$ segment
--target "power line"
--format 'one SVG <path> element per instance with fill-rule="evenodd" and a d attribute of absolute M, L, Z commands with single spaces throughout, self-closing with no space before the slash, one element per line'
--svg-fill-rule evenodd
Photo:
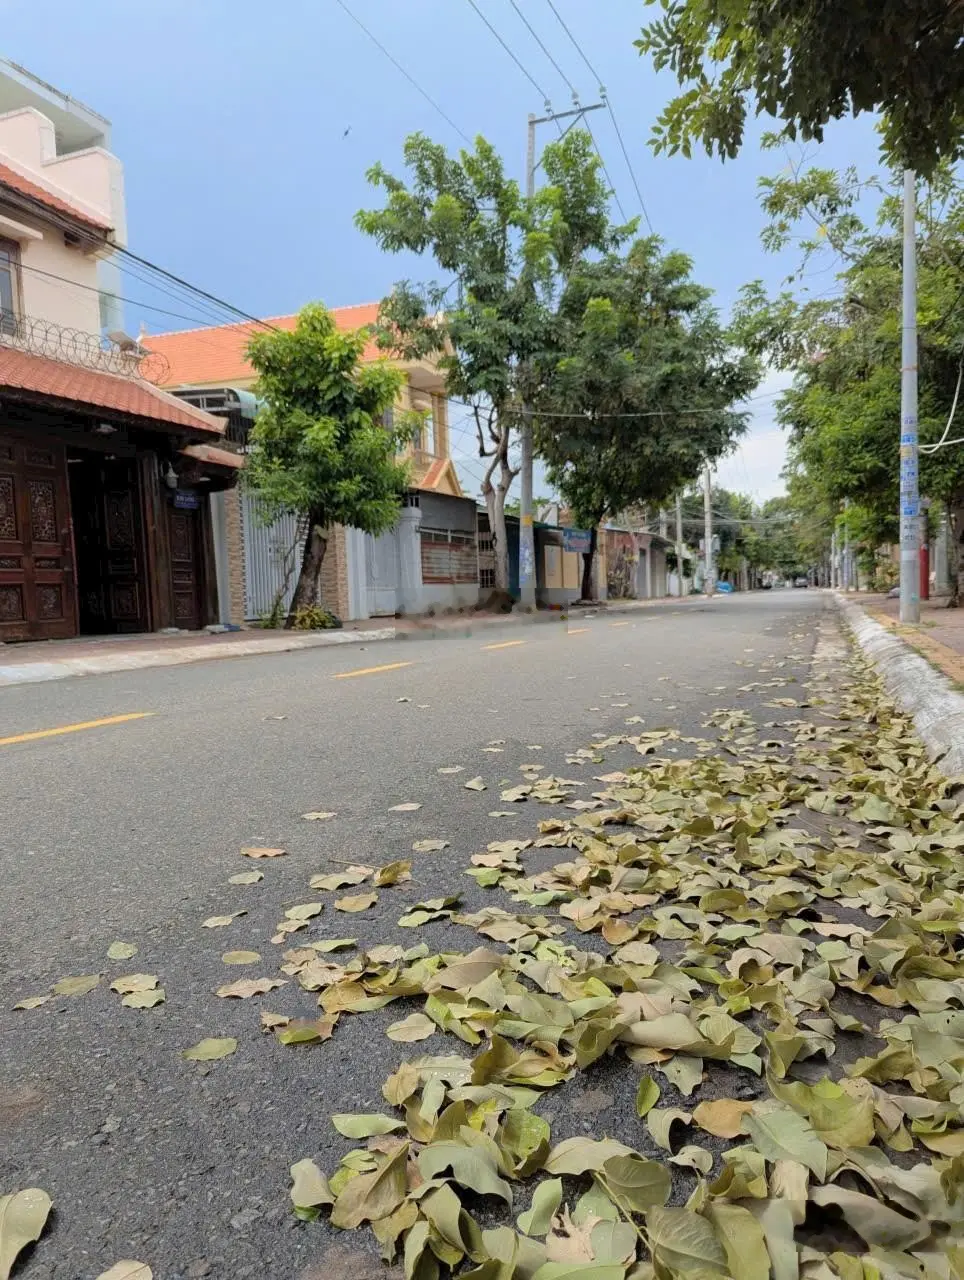
<path fill-rule="evenodd" d="M 627 215 L 620 199 L 614 183 L 610 176 L 604 160 L 603 160 L 600 148 L 593 133 L 591 126 L 586 119 L 585 126 L 592 142 L 602 167 L 603 173 L 610 188 L 623 222 L 628 222 Z"/>
<path fill-rule="evenodd" d="M 591 415 L 584 412 L 545 411 L 520 407 L 513 408 L 510 413 L 514 416 L 545 418 L 578 419 L 588 421 L 596 421 L 661 417 L 676 415 L 687 415 L 714 414 L 739 411 L 739 406 L 762 400 L 769 399 L 783 392 L 769 392 L 756 396 L 748 396 L 730 406 L 722 408 L 683 408 L 669 407 L 629 413 Z M 461 407 L 475 408 L 470 402 L 450 397 L 451 402 Z"/>
<path fill-rule="evenodd" d="M 510 0 L 510 3 L 546 57 L 569 88 L 574 104 L 579 105 L 578 94 L 572 82 L 543 42 L 538 34 L 523 12 L 516 0 Z"/>
<path fill-rule="evenodd" d="M 32 273 L 60 283 L 66 286 L 98 294 L 104 294 L 126 304 L 175 318 L 197 323 L 200 318 L 196 315 L 188 315 L 162 308 L 103 289 L 98 286 L 90 286 L 21 262 L 18 269 L 22 271 L 28 271 Z M 141 277 L 136 277 L 144 283 L 150 283 Z"/>
<path fill-rule="evenodd" d="M 601 80 L 576 39 L 560 14 L 552 0 L 546 0 L 550 8 L 561 26 L 585 64 L 590 73 L 596 80 L 602 95 L 604 88 Z"/>
<path fill-rule="evenodd" d="M 213 303 L 227 311 L 236 315 L 247 321 L 269 329 L 276 328 L 267 322 L 256 317 L 181 278 L 173 273 L 121 246 L 114 246 L 114 250 L 126 258 L 138 263 L 168 280 Z"/>
<path fill-rule="evenodd" d="M 472 147 L 472 141 L 447 114 L 444 110 L 413 77 L 379 40 L 373 33 L 355 14 L 343 0 L 336 0 L 340 7 L 368 37 L 392 64 L 465 142 L 468 146 Z"/>
<path fill-rule="evenodd" d="M 546 109 L 551 112 L 551 103 L 549 97 L 492 24 L 483 14 L 475 0 L 468 0 L 469 4 L 512 60 L 533 86 L 543 99 Z M 342 0 L 337 0 L 340 4 Z"/>
<path fill-rule="evenodd" d="M 639 201 L 642 213 L 650 232 L 654 235 L 654 229 L 645 204 L 640 187 L 613 108 L 602 80 L 588 58 L 580 44 L 559 12 L 552 0 L 546 1 L 560 25 L 586 66 L 590 73 L 598 81 L 600 97 L 606 104 Z"/>

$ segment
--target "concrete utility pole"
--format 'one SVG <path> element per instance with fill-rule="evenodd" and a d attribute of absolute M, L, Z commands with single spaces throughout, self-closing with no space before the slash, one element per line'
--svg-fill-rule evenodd
<path fill-rule="evenodd" d="M 677 567 L 677 594 L 681 599 L 684 594 L 684 549 L 682 527 L 682 496 L 677 493 L 675 501 L 675 543 Z"/>
<path fill-rule="evenodd" d="M 845 520 L 844 539 L 843 578 L 842 586 L 845 592 L 849 592 L 852 587 L 852 561 L 851 542 L 849 522 L 849 516 L 850 498 L 844 500 L 844 516 Z"/>
<path fill-rule="evenodd" d="M 916 176 L 914 170 L 904 171 L 903 232 L 903 281 L 900 464 L 900 621 L 904 624 L 917 624 L 920 620 L 920 512 L 918 466 L 918 361 L 917 306 L 916 221 Z"/>
<path fill-rule="evenodd" d="M 713 547 L 712 479 L 709 463 L 704 468 L 703 478 L 704 498 L 704 568 L 705 572 L 704 593 L 711 598 L 715 592 L 715 571 Z"/>
<path fill-rule="evenodd" d="M 533 433 L 531 416 L 525 412 L 521 429 L 519 584 L 521 609 L 532 611 L 536 606 L 536 576 L 533 519 Z M 590 111 L 601 109 L 605 104 L 599 103 L 584 107 L 579 106 L 571 110 L 538 117 L 530 113 L 528 117 L 526 172 L 526 196 L 531 199 L 535 194 L 536 154 L 536 125 L 571 117 L 578 117 Z"/>
<path fill-rule="evenodd" d="M 830 585 L 833 590 L 839 586 L 838 573 L 837 542 L 838 538 L 835 523 L 831 540 L 830 565 Z"/>

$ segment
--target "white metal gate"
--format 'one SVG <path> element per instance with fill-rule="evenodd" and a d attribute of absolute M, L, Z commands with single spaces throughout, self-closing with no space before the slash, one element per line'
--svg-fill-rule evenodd
<path fill-rule="evenodd" d="M 242 493 L 241 498 L 244 574 L 245 620 L 255 622 L 269 615 L 280 597 L 280 608 L 287 613 L 297 583 L 302 544 L 297 517 L 289 515 L 283 516 L 268 525 L 264 525 L 260 501 L 251 493 Z"/>
<path fill-rule="evenodd" d="M 400 575 L 400 558 L 397 532 L 393 530 L 375 537 L 366 534 L 365 542 L 368 606 L 369 616 L 380 616 L 395 615 L 397 608 Z"/>

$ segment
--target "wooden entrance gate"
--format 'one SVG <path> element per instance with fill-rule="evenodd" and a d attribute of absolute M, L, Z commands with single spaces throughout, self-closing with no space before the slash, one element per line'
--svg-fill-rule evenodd
<path fill-rule="evenodd" d="M 74 636 L 77 631 L 76 600 L 65 450 L 60 444 L 36 444 L 0 436 L 0 640 L 54 639 Z"/>

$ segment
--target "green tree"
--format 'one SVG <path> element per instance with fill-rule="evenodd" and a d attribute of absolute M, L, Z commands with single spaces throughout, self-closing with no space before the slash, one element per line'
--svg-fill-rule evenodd
<path fill-rule="evenodd" d="M 961 155 L 964 136 L 964 0 L 708 0 L 646 0 L 648 5 L 659 4 L 663 14 L 644 28 L 636 48 L 651 57 L 656 70 L 671 69 L 685 90 L 665 108 L 653 133 L 656 149 L 689 154 L 694 140 L 725 157 L 735 156 L 742 145 L 748 112 L 765 112 L 783 122 L 785 137 L 821 140 L 827 122 L 861 112 L 881 111 L 888 154 L 922 173 L 931 173 L 940 159 L 953 160 Z"/>
<path fill-rule="evenodd" d="M 304 519 L 306 530 L 300 572 L 286 625 L 292 626 L 298 613 L 317 603 L 320 574 L 331 525 L 350 525 L 376 535 L 392 527 L 408 484 L 408 468 L 397 461 L 397 452 L 411 431 L 405 417 L 390 429 L 383 422 L 402 385 L 402 373 L 386 361 L 360 362 L 368 333 L 340 331 L 323 304 L 310 304 L 299 313 L 295 330 L 257 333 L 248 346 L 248 357 L 258 376 L 257 392 L 263 404 L 253 429 L 245 480 L 266 505 L 269 516 L 290 512 Z"/>
<path fill-rule="evenodd" d="M 732 409 L 759 381 L 756 361 L 735 351 L 709 302 L 710 291 L 692 281 L 690 260 L 680 253 L 663 254 L 655 237 L 638 241 L 624 254 L 614 252 L 597 259 L 580 261 L 565 284 L 552 330 L 552 341 L 536 364 L 538 388 L 529 399 L 536 415 L 536 446 L 547 465 L 548 475 L 580 523 L 591 531 L 591 548 L 584 558 L 582 597 L 590 598 L 598 524 L 633 506 L 658 505 L 698 475 L 703 464 L 721 456 L 745 429 L 747 415 Z"/>
<path fill-rule="evenodd" d="M 771 220 L 764 238 L 769 247 L 780 248 L 796 237 L 802 225 L 812 229 L 801 241 L 804 261 L 829 256 L 840 288 L 829 296 L 797 297 L 786 291 L 771 299 L 758 282 L 744 290 L 737 328 L 748 347 L 795 374 L 793 387 L 781 399 L 777 414 L 789 433 L 790 472 L 798 494 L 805 490 L 811 509 L 824 511 L 826 539 L 843 499 L 852 499 L 866 553 L 897 536 L 899 454 L 901 225 L 897 174 L 888 181 L 861 182 L 855 172 L 794 171 L 763 183 L 763 205 Z M 958 396 L 964 365 L 964 190 L 943 170 L 922 190 L 918 304 L 920 384 L 921 491 L 947 508 L 958 548 L 964 535 L 964 447 L 954 441 L 964 430 L 946 431 L 955 403 L 964 410 L 964 389 Z M 860 205 L 875 187 L 880 193 L 876 225 L 865 222 Z M 958 556 L 959 591 L 964 588 L 964 557 Z"/>
<path fill-rule="evenodd" d="M 584 254 L 609 252 L 631 228 L 613 228 L 608 215 L 609 192 L 600 177 L 600 163 L 586 134 L 575 129 L 543 151 L 544 184 L 530 201 L 506 175 L 502 159 L 483 137 L 456 158 L 421 134 L 410 135 L 403 147 L 408 183 L 375 165 L 368 179 L 387 195 L 384 208 L 358 213 L 356 223 L 385 250 L 430 255 L 448 279 L 445 284 L 400 283 L 383 303 L 384 342 L 410 358 L 437 355 L 451 397 L 469 403 L 474 415 L 480 456 L 488 460 L 482 486 L 495 546 L 496 587 L 507 592 L 509 579 L 505 499 L 517 471 L 510 445 L 537 384 L 532 370 L 551 338 L 552 317 L 563 283 Z"/>

